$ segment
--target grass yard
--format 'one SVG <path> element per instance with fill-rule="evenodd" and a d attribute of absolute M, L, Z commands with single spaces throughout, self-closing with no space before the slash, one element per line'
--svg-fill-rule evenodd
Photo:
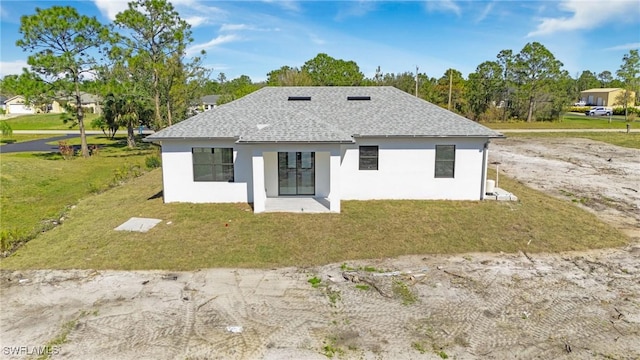
<path fill-rule="evenodd" d="M 9 136 L 5 136 L 0 133 L 0 146 L 6 144 L 22 142 L 41 139 L 48 138 L 56 136 L 51 134 L 13 134 Z"/>
<path fill-rule="evenodd" d="M 505 132 L 506 137 L 515 137 L 530 138 L 534 137 L 559 138 L 568 138 L 572 137 L 577 138 L 585 138 L 608 143 L 615 145 L 624 147 L 640 149 L 640 133 L 636 132 L 631 133 L 611 132 L 573 132 L 569 133 L 557 132 L 533 133 L 534 132 L 521 133 L 511 132 L 513 133 Z"/>
<path fill-rule="evenodd" d="M 64 160 L 61 155 L 52 153 L 18 153 L 1 155 L 0 180 L 0 197 L 1 213 L 0 231 L 2 251 L 11 246 L 12 241 L 32 238 L 43 230 L 51 228 L 68 209 L 82 199 L 116 185 L 124 179 L 138 175 L 145 171 L 145 158 L 154 152 L 150 145 L 145 145 L 144 149 L 130 150 L 126 148 L 126 140 L 118 137 L 114 140 L 94 139 L 90 137 L 88 142 L 102 144 L 97 156 L 86 159 L 78 157 L 70 160 Z"/>
<path fill-rule="evenodd" d="M 493 129 L 626 129 L 626 123 L 623 116 L 613 116 L 610 124 L 607 117 L 589 117 L 575 113 L 566 113 L 563 117 L 561 121 L 541 121 L 528 123 L 524 121 L 514 122 L 484 122 L 481 124 Z M 630 123 L 632 128 L 640 128 L 640 119 Z"/>
<path fill-rule="evenodd" d="M 629 241 L 622 233 L 598 220 L 594 215 L 563 201 L 550 197 L 502 176 L 501 186 L 518 195 L 520 202 L 426 201 L 342 201 L 342 214 L 296 214 L 276 213 L 254 214 L 247 204 L 163 204 L 161 196 L 161 170 L 157 169 L 114 189 L 85 198 L 70 210 L 64 223 L 29 242 L 11 256 L 0 261 L 0 269 L 72 268 L 111 269 L 148 269 L 189 270 L 214 267 L 240 267 L 263 268 L 286 266 L 309 266 L 355 259 L 392 257 L 405 254 L 481 252 L 550 252 L 619 246 Z M 123 232 L 112 230 L 133 216 L 163 219 L 161 223 L 147 233 Z"/>
<path fill-rule="evenodd" d="M 61 130 L 78 129 L 78 126 L 70 127 L 70 123 L 65 124 L 61 119 L 61 114 L 35 114 L 33 115 L 24 115 L 4 120 L 11 128 L 13 130 Z M 97 114 L 86 114 L 84 122 L 87 130 L 91 129 L 91 121 L 97 117 Z M 98 128 L 93 130 L 99 130 Z"/>

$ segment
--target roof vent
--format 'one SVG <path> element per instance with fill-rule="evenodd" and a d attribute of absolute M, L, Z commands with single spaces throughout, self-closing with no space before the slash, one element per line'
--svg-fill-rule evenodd
<path fill-rule="evenodd" d="M 367 101 L 371 100 L 371 97 L 369 96 L 349 96 L 348 95 L 347 100 L 352 101 L 352 100 L 359 101 Z"/>
<path fill-rule="evenodd" d="M 311 96 L 289 96 L 288 99 L 288 101 L 309 101 L 311 100 Z"/>

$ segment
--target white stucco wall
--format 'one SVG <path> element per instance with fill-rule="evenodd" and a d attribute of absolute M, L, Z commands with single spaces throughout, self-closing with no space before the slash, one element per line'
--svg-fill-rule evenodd
<path fill-rule="evenodd" d="M 341 169 L 341 199 L 346 200 L 395 199 L 439 199 L 462 200 L 480 200 L 483 180 L 483 152 L 486 139 L 452 138 L 419 138 L 405 139 L 393 138 L 365 139 L 361 138 L 356 145 L 342 145 L 343 155 Z M 456 145 L 456 152 L 454 178 L 435 178 L 435 145 Z M 379 145 L 378 170 L 359 170 L 359 145 Z"/>
<path fill-rule="evenodd" d="M 278 197 L 278 174 L 277 151 L 315 151 L 316 173 L 316 197 L 332 198 L 332 211 L 339 210 L 339 200 L 402 199 L 429 199 L 480 200 L 486 176 L 483 172 L 485 139 L 463 138 L 359 138 L 357 144 L 236 144 L 232 141 L 164 141 L 162 154 L 163 166 L 164 202 L 188 202 L 197 203 L 220 202 L 254 202 L 256 192 L 261 202 L 268 197 Z M 230 147 L 234 149 L 234 182 L 193 182 L 192 147 Z M 435 178 L 435 145 L 456 145 L 455 178 Z M 378 170 L 359 170 L 359 145 L 379 145 Z M 258 165 L 263 167 L 258 180 L 254 186 L 254 168 Z"/>
<path fill-rule="evenodd" d="M 250 149 L 238 147 L 231 141 L 177 141 L 164 141 L 162 144 L 163 194 L 165 202 L 216 203 L 243 202 L 253 202 L 252 193 L 247 190 L 253 187 L 252 172 L 252 154 Z M 195 182 L 193 176 L 192 147 L 227 147 L 234 148 L 234 182 Z"/>

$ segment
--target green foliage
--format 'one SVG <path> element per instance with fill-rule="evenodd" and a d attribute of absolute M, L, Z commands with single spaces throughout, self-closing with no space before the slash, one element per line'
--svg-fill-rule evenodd
<path fill-rule="evenodd" d="M 106 46 L 111 40 L 111 34 L 108 28 L 99 23 L 95 17 L 89 17 L 79 14 L 75 8 L 71 7 L 54 6 L 48 9 L 36 8 L 36 15 L 22 16 L 20 30 L 23 38 L 17 41 L 16 45 L 32 53 L 28 58 L 28 63 L 35 72 L 54 79 L 52 83 L 53 89 L 73 94 L 75 106 L 69 108 L 79 124 L 82 141 L 81 150 L 84 157 L 89 156 L 84 127 L 84 114 L 81 104 L 79 88 L 81 82 L 86 73 L 91 72 L 98 63 L 93 56 L 96 50 L 102 52 L 106 51 Z"/>
<path fill-rule="evenodd" d="M 408 286 L 402 281 L 397 280 L 393 282 L 392 289 L 393 293 L 402 300 L 402 305 L 411 305 L 417 301 L 416 295 L 412 293 Z"/>
<path fill-rule="evenodd" d="M 171 3 L 164 0 L 139 0 L 128 3 L 128 9 L 116 15 L 115 24 L 130 35 L 123 38 L 124 46 L 114 47 L 109 56 L 122 66 L 126 65 L 133 69 L 132 73 L 140 75 L 134 81 L 140 82 L 149 89 L 154 106 L 154 127 L 161 128 L 172 124 L 173 119 L 172 106 L 183 92 L 173 86 L 183 86 L 189 76 L 184 73 L 184 63 L 181 54 L 185 53 L 187 45 L 192 42 L 190 25 L 182 19 Z M 194 62 L 198 64 L 197 58 Z"/>
<path fill-rule="evenodd" d="M 518 84 L 517 95 L 524 111 L 526 108 L 526 112 L 519 114 L 529 122 L 533 120 L 535 116 L 536 103 L 549 100 L 549 93 L 555 89 L 554 86 L 561 78 L 562 74 L 561 68 L 563 65 L 560 61 L 556 60 L 553 54 L 541 44 L 536 42 L 526 44 L 522 50 L 513 58 L 513 73 L 515 84 Z"/>
<path fill-rule="evenodd" d="M 113 186 L 120 185 L 129 179 L 141 176 L 143 173 L 141 167 L 137 164 L 123 164 L 118 168 L 113 171 L 113 177 L 112 182 Z"/>
<path fill-rule="evenodd" d="M 499 105 L 503 98 L 505 87 L 505 82 L 503 78 L 503 69 L 497 61 L 486 61 L 478 66 L 475 72 L 469 75 L 467 90 L 467 94 L 470 110 L 473 118 L 477 120 L 491 108 Z"/>
<path fill-rule="evenodd" d="M 113 139 L 117 131 L 119 126 L 114 122 L 112 118 L 105 117 L 104 113 L 102 116 L 97 117 L 92 120 L 91 125 L 92 128 L 97 128 L 102 130 L 103 134 L 109 138 Z"/>
<path fill-rule="evenodd" d="M 321 278 L 320 280 L 319 278 L 315 276 L 307 280 L 308 284 L 309 282 L 313 288 L 318 288 L 321 282 Z"/>
<path fill-rule="evenodd" d="M 323 352 L 324 355 L 329 358 L 332 358 L 337 355 L 340 357 L 344 355 L 345 351 L 337 345 L 337 339 L 334 337 L 330 337 L 330 338 L 324 341 L 324 344 L 322 348 Z"/>
<path fill-rule="evenodd" d="M 412 342 L 412 348 L 413 348 L 422 354 L 424 354 L 428 351 L 427 350 L 422 344 L 418 342 L 414 342 L 413 344 Z"/>
<path fill-rule="evenodd" d="M 5 121 L 0 121 L 0 132 L 3 134 L 1 135 L 7 137 L 12 136 L 13 132 L 12 127 Z"/>
<path fill-rule="evenodd" d="M 160 157 L 156 154 L 148 156 L 145 159 L 145 165 L 148 169 L 152 169 L 161 167 L 161 161 Z"/>
<path fill-rule="evenodd" d="M 312 85 L 317 86 L 358 86 L 363 82 L 364 76 L 360 71 L 358 65 L 353 61 L 347 61 L 333 58 L 324 53 L 320 53 L 314 58 L 309 60 L 302 66 L 301 71 L 308 74 L 312 81 Z"/>
<path fill-rule="evenodd" d="M 274 70 L 268 73 L 267 85 L 272 86 L 313 86 L 313 80 L 308 72 L 301 70 L 295 67 L 284 66 L 277 70 Z"/>
<path fill-rule="evenodd" d="M 361 284 L 357 284 L 355 287 L 358 289 L 365 291 L 366 291 L 370 290 L 370 286 L 369 285 Z"/>
<path fill-rule="evenodd" d="M 624 87 L 625 89 L 634 91 L 636 96 L 635 103 L 640 103 L 640 55 L 639 50 L 635 49 L 636 50 L 630 50 L 629 53 L 623 56 L 623 62 L 620 67 L 616 72 L 616 75 L 623 80 L 625 85 Z"/>
<path fill-rule="evenodd" d="M 220 92 L 221 96 L 218 100 L 218 104 L 224 104 L 240 98 L 246 95 L 259 89 L 261 86 L 252 83 L 250 77 L 243 75 L 237 78 L 230 81 L 223 80 L 226 79 L 224 73 L 220 73 L 221 77 Z"/>

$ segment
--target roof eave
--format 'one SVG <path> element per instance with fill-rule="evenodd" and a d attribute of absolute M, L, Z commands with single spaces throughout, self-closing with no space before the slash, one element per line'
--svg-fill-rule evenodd
<path fill-rule="evenodd" d="M 492 135 L 488 134 L 482 134 L 464 135 L 458 134 L 436 135 L 435 134 L 429 135 L 360 135 L 356 134 L 352 136 L 355 138 L 449 138 L 454 137 L 461 138 L 501 138 L 505 137 L 502 133 L 497 133 Z"/>
<path fill-rule="evenodd" d="M 169 140 L 230 140 L 235 141 L 239 139 L 239 136 L 233 137 L 184 137 L 186 136 L 178 137 L 155 137 L 154 139 L 153 135 L 151 135 L 143 139 L 144 142 L 155 142 Z"/>
<path fill-rule="evenodd" d="M 242 144 L 274 144 L 276 143 L 281 144 L 285 143 L 294 144 L 333 144 L 352 143 L 356 142 L 353 140 L 325 140 L 321 141 L 309 140 L 305 141 L 301 140 L 290 141 L 280 140 L 239 140 L 235 143 Z"/>

